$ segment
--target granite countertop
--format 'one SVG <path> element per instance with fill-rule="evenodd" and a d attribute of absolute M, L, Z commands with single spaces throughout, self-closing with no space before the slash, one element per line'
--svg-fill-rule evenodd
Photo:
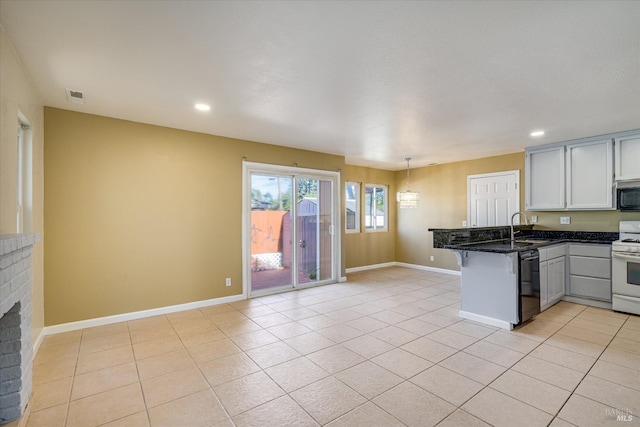
<path fill-rule="evenodd" d="M 528 240 L 523 243 L 524 238 L 517 238 L 513 248 L 509 240 L 500 240 L 450 245 L 444 245 L 444 249 L 484 252 L 507 254 L 506 253 L 518 252 L 546 247 L 564 243 L 577 243 L 600 244 L 610 245 L 612 241 L 606 240 L 569 239 L 547 240 L 541 240 L 537 242 L 533 240 Z"/>
<path fill-rule="evenodd" d="M 535 230 L 530 226 L 514 227 L 517 231 L 516 238 L 516 245 L 512 248 L 510 242 L 510 232 L 509 227 L 489 227 L 478 229 L 434 229 L 434 247 L 454 250 L 477 251 L 503 254 L 541 248 L 558 244 L 567 243 L 610 244 L 619 238 L 619 233 L 615 232 L 563 231 L 559 230 Z"/>

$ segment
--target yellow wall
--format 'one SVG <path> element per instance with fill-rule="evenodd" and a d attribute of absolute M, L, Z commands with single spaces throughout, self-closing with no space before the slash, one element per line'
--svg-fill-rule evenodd
<path fill-rule="evenodd" d="M 388 204 L 389 202 L 389 226 L 388 231 L 364 232 L 364 212 L 361 210 L 360 233 L 349 233 L 344 236 L 346 257 L 346 268 L 351 268 L 386 263 L 395 261 L 396 237 L 396 197 L 395 176 L 393 172 L 370 168 L 346 165 L 343 175 L 343 181 L 359 182 L 361 189 L 361 209 L 364 207 L 364 184 L 380 184 L 389 186 Z"/>
<path fill-rule="evenodd" d="M 394 193 L 406 188 L 406 170 L 393 172 L 344 164 L 344 157 L 184 131 L 50 108 L 46 108 L 44 117 L 46 153 L 45 181 L 47 191 L 44 208 L 47 234 L 45 268 L 45 324 L 50 325 L 233 295 L 242 294 L 242 160 L 328 170 L 341 170 L 341 195 L 345 181 L 365 183 L 389 185 L 389 231 L 343 234 L 341 270 L 396 261 L 450 270 L 459 270 L 451 251 L 433 248 L 431 228 L 460 228 L 467 215 L 467 176 L 498 171 L 520 170 L 521 206 L 524 206 L 524 152 L 435 166 L 412 169 L 410 187 L 422 194 L 416 210 L 398 210 Z M 640 219 L 640 213 L 598 212 L 526 212 L 539 216 L 538 228 L 597 231 L 616 231 L 620 220 Z M 560 226 L 559 216 L 572 216 L 571 226 Z M 3 126 L 3 153 L 9 150 L 5 135 L 8 131 Z M 225 277 L 232 277 L 233 287 L 224 286 Z M 11 187 L 10 179 L 3 178 L 3 189 Z M 11 215 L 3 213 L 5 229 Z"/>
<path fill-rule="evenodd" d="M 410 181 L 411 190 L 420 192 L 421 199 L 416 210 L 398 210 L 396 261 L 451 270 L 460 270 L 451 251 L 433 248 L 433 235 L 427 228 L 462 228 L 462 221 L 467 219 L 467 175 L 514 170 L 520 170 L 520 204 L 523 211 L 525 202 L 524 161 L 524 152 L 420 168 L 411 170 Z M 527 216 L 538 215 L 537 229 L 596 231 L 617 231 L 620 220 L 640 220 L 640 213 L 623 213 L 616 211 L 594 211 L 534 212 L 526 211 Z M 406 171 L 397 171 L 396 182 L 400 191 L 406 188 Z M 571 225 L 560 225 L 560 216 L 571 216 Z M 430 262 L 430 256 L 434 256 L 434 261 Z"/>
<path fill-rule="evenodd" d="M 44 124 L 42 103 L 37 93 L 31 84 L 4 32 L 0 28 L 0 234 L 12 234 L 17 232 L 17 136 L 18 110 L 24 115 L 32 127 L 32 202 L 30 218 L 23 231 L 39 233 L 42 240 L 35 245 L 32 260 L 33 277 L 32 304 L 32 333 L 34 341 L 40 334 L 44 326 L 43 267 L 43 248 L 44 244 L 43 225 L 43 128 Z"/>
<path fill-rule="evenodd" d="M 45 270 L 45 324 L 50 325 L 238 294 L 242 292 L 242 157 L 249 161 L 337 171 L 345 169 L 344 157 L 172 129 L 45 107 L 45 179 L 46 183 L 45 224 L 47 231 Z M 225 287 L 225 277 L 231 277 L 233 286 Z"/>

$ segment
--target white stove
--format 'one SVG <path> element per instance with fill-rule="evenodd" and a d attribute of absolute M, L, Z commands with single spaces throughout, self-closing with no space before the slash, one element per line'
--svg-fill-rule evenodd
<path fill-rule="evenodd" d="M 614 310 L 634 314 L 640 315 L 640 221 L 620 221 L 620 239 L 612 243 L 612 292 L 613 296 L 612 305 Z"/>

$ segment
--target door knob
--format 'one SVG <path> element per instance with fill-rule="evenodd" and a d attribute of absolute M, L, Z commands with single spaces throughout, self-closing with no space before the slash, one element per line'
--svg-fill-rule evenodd
<path fill-rule="evenodd" d="M 306 242 L 304 240 L 300 240 L 298 243 L 301 248 L 305 248 L 306 246 Z"/>

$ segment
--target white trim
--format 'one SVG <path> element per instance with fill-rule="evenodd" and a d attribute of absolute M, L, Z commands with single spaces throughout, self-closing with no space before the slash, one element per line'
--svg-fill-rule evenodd
<path fill-rule="evenodd" d="M 388 232 L 390 227 L 389 222 L 389 215 L 390 211 L 389 206 L 389 192 L 390 186 L 386 184 L 366 183 L 364 185 L 364 193 L 363 202 L 366 208 L 366 196 L 367 198 L 366 190 L 368 187 L 377 188 L 384 188 L 384 218 L 385 222 L 384 227 L 378 228 L 376 224 L 373 228 L 367 228 L 366 221 L 367 212 L 365 208 L 362 214 L 365 218 L 363 229 L 365 233 Z M 377 221 L 377 215 L 371 220 L 373 221 Z M 375 202 L 375 198 L 371 202 Z"/>
<path fill-rule="evenodd" d="M 460 310 L 458 315 L 462 318 L 497 327 L 508 330 L 513 330 L 513 325 L 509 322 L 472 313 Z"/>
<path fill-rule="evenodd" d="M 340 283 L 347 282 L 347 277 L 345 276 L 341 276 L 338 281 Z"/>
<path fill-rule="evenodd" d="M 341 171 L 331 171 L 319 169 L 315 169 L 251 162 L 244 159 L 243 164 L 243 183 L 242 210 L 243 216 L 242 233 L 243 297 L 249 298 L 250 293 L 249 287 L 251 274 L 250 251 L 250 236 L 248 232 L 251 226 L 250 201 L 251 187 L 251 173 L 275 174 L 285 176 L 290 176 L 294 179 L 300 177 L 328 180 L 332 182 L 332 210 L 331 214 L 333 229 L 331 242 L 333 255 L 332 270 L 332 278 L 313 285 L 315 286 L 337 282 L 339 278 L 342 257 L 341 252 L 342 226 L 341 222 L 342 206 Z M 291 215 L 296 218 L 296 204 L 292 203 Z M 297 188 L 293 187 L 292 201 L 297 199 Z M 294 226 L 293 235 L 293 241 L 297 241 L 295 234 L 296 230 Z M 299 286 L 289 290 L 303 289 Z"/>
<path fill-rule="evenodd" d="M 346 274 L 351 273 L 382 268 L 397 266 L 400 267 L 411 268 L 421 270 L 458 276 L 462 275 L 460 271 L 444 269 L 413 264 L 398 262 L 389 262 L 385 263 L 349 268 L 348 267 L 345 271 Z"/>
<path fill-rule="evenodd" d="M 343 208 L 345 216 L 345 234 L 355 234 L 361 232 L 361 228 L 360 224 L 361 220 L 361 208 L 362 190 L 362 186 L 360 182 L 352 181 L 346 181 L 344 187 L 345 193 L 344 204 Z M 347 229 L 346 212 L 346 187 L 349 185 L 353 185 L 357 187 L 356 191 L 355 208 L 355 229 Z"/>
<path fill-rule="evenodd" d="M 250 280 L 251 268 L 250 262 L 245 261 L 250 258 L 250 237 L 247 233 L 251 223 L 250 213 L 250 198 L 251 188 L 250 190 L 249 167 L 248 163 L 243 157 L 242 168 L 242 227 L 241 234 L 242 242 L 241 246 L 242 256 L 242 295 L 246 300 L 248 297 L 248 285 Z"/>
<path fill-rule="evenodd" d="M 404 263 L 400 262 L 395 262 L 396 266 L 411 268 L 426 271 L 446 274 L 458 276 L 461 276 L 461 272 L 456 270 L 452 270 L 439 268 L 420 265 Z"/>
<path fill-rule="evenodd" d="M 33 343 L 33 359 L 35 359 L 37 353 L 46 335 L 45 331 L 45 327 L 41 328 L 41 329 Z"/>
<path fill-rule="evenodd" d="M 240 301 L 246 299 L 243 295 L 230 296 L 181 304 L 127 313 L 61 324 L 45 327 L 41 335 L 49 335 L 77 330 L 127 321 L 140 319 L 164 314 L 168 314 L 186 310 L 194 309 L 233 302 Z"/>
<path fill-rule="evenodd" d="M 363 271 L 376 269 L 381 268 L 392 267 L 396 265 L 396 263 L 394 262 L 387 262 L 389 263 L 384 263 L 371 265 L 356 267 L 350 268 L 346 268 L 345 271 L 346 274 Z"/>

